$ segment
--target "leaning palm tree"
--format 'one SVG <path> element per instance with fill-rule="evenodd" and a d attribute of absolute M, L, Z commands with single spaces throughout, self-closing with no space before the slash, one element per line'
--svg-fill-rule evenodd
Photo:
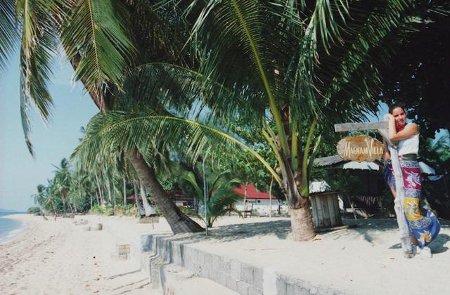
<path fill-rule="evenodd" d="M 44 120 L 48 118 L 52 100 L 47 89 L 47 84 L 50 77 L 52 60 L 58 54 L 60 43 L 67 58 L 75 70 L 74 79 L 81 82 L 102 113 L 112 108 L 117 94 L 121 92 L 121 83 L 125 73 L 139 63 L 153 61 L 175 61 L 180 64 L 185 64 L 186 59 L 177 54 L 182 46 L 184 38 L 177 31 L 184 25 L 181 20 L 177 20 L 169 14 L 156 14 L 147 1 L 137 1 L 123 0 L 119 1 L 105 0 L 94 1 L 90 0 L 48 0 L 36 1 L 22 0 L 12 1 L 6 0 L 1 7 L 1 13 L 6 12 L 8 19 L 1 19 L 0 26 L 16 34 L 18 29 L 20 34 L 21 100 L 22 123 L 28 148 L 32 153 L 32 146 L 28 137 L 29 131 L 28 109 L 32 106 L 38 110 Z M 145 162 L 139 151 L 135 150 L 127 156 L 135 167 L 143 183 L 155 194 L 162 194 L 160 200 L 164 203 L 172 203 L 167 194 L 160 189 L 152 166 Z M 201 227 L 188 218 L 173 205 L 162 213 L 173 215 L 169 220 L 174 232 L 201 231 Z M 1 45 L 0 60 L 2 66 L 13 42 L 7 41 L 6 46 Z M 4 36 L 2 31 L 1 40 L 7 39 L 12 33 Z M 161 208 L 165 204 L 159 204 Z"/>

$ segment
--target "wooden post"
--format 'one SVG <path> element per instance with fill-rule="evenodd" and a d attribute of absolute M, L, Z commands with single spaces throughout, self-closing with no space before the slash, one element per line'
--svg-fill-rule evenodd
<path fill-rule="evenodd" d="M 383 137 L 386 142 L 387 142 L 390 153 L 392 166 L 396 185 L 395 186 L 396 195 L 394 203 L 394 208 L 395 210 L 400 233 L 400 239 L 403 251 L 406 253 L 412 253 L 412 247 L 410 238 L 409 229 L 406 218 L 404 210 L 404 185 L 402 173 L 400 165 L 397 147 L 389 140 L 388 133 L 388 129 L 379 129 L 378 131 Z"/>
<path fill-rule="evenodd" d="M 362 130 L 381 129 L 387 129 L 388 127 L 388 123 L 386 122 L 368 122 L 364 123 L 346 123 L 336 124 L 334 125 L 335 129 L 335 132 L 339 132 L 358 131 Z"/>

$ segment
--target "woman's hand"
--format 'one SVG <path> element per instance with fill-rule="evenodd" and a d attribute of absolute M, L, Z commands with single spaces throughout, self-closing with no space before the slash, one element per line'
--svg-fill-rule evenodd
<path fill-rule="evenodd" d="M 388 121 L 391 122 L 395 122 L 395 119 L 393 115 L 389 113 L 385 115 L 385 119 L 386 117 Z"/>

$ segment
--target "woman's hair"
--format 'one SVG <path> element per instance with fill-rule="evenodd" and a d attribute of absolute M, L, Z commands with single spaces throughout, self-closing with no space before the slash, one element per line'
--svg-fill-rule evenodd
<path fill-rule="evenodd" d="M 405 104 L 398 102 L 400 103 L 395 103 L 389 106 L 389 113 L 392 114 L 394 109 L 398 108 L 402 108 L 405 113 L 406 113 L 405 106 Z"/>

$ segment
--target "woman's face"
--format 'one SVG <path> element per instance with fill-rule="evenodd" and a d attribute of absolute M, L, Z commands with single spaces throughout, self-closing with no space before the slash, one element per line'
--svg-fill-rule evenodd
<path fill-rule="evenodd" d="M 398 107 L 394 109 L 393 108 L 392 114 L 395 120 L 396 129 L 399 130 L 403 129 L 405 127 L 406 123 L 406 114 L 402 107 Z"/>

